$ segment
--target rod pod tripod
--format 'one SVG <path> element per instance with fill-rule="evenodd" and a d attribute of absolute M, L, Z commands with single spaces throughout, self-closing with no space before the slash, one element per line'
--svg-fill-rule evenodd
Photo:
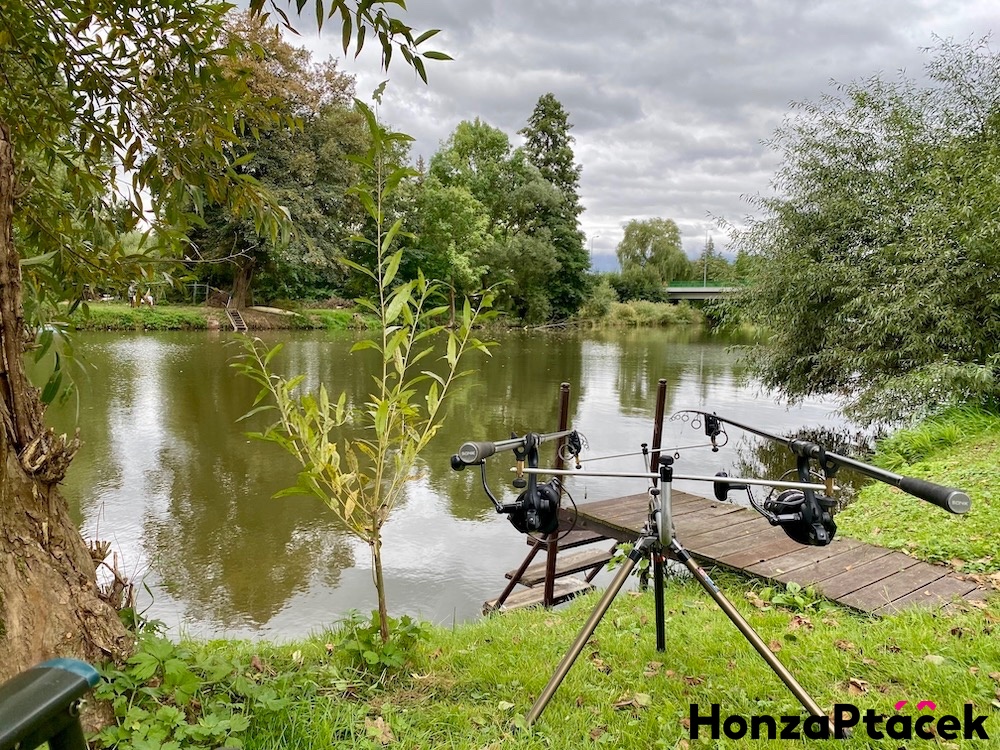
<path fill-rule="evenodd" d="M 667 553 L 682 563 L 808 712 L 811 716 L 826 717 L 824 712 L 779 660 L 734 606 L 721 592 L 709 575 L 702 569 L 674 535 L 671 513 L 671 491 L 673 475 L 673 458 L 669 456 L 658 456 L 660 488 L 650 491 L 649 513 L 644 527 L 633 548 L 553 674 L 525 717 L 526 723 L 530 727 L 540 717 L 639 561 L 646 557 L 651 558 L 653 568 L 656 639 L 656 649 L 661 652 L 665 651 L 665 621 L 663 591 L 664 572 L 663 567 Z"/>

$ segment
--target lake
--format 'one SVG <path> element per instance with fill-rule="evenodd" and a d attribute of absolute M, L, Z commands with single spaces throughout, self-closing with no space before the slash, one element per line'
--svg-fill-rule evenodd
<path fill-rule="evenodd" d="M 146 617 L 162 620 L 172 632 L 196 636 L 291 638 L 322 629 L 352 609 L 368 611 L 375 606 L 368 546 L 347 534 L 320 501 L 308 498 L 271 499 L 274 493 L 294 483 L 296 466 L 276 445 L 248 439 L 246 431 L 263 427 L 264 417 L 236 423 L 251 406 L 257 387 L 228 366 L 240 350 L 236 335 L 223 332 L 79 334 L 76 345 L 87 361 L 87 373 L 79 378 L 80 397 L 50 411 L 49 421 L 61 431 L 80 421 L 83 444 L 63 487 L 85 537 L 110 540 L 124 570 L 144 582 L 139 604 Z M 479 617 L 482 603 L 504 589 L 504 572 L 517 566 L 527 550 L 524 538 L 495 510 L 482 490 L 478 471 L 452 472 L 448 459 L 466 440 L 501 440 L 527 431 L 550 432 L 557 428 L 559 383 L 571 383 L 570 424 L 586 437 L 585 466 L 600 470 L 644 471 L 641 455 L 596 462 L 601 455 L 638 452 L 651 439 L 657 380 L 667 378 L 667 415 L 684 408 L 705 409 L 783 435 L 801 427 L 842 427 L 834 402 L 807 401 L 790 409 L 752 383 L 742 383 L 740 361 L 730 342 L 695 329 L 557 333 L 517 332 L 501 335 L 490 359 L 475 354 L 473 373 L 450 404 L 447 423 L 421 459 L 420 472 L 385 529 L 385 568 L 389 609 L 445 625 Z M 370 386 L 371 352 L 349 354 L 355 334 L 316 332 L 274 332 L 261 335 L 268 342 L 285 344 L 274 364 L 283 373 L 304 373 L 310 386 L 324 382 L 333 394 L 345 391 L 359 404 Z M 730 443 L 716 454 L 704 448 L 683 450 L 676 469 L 687 474 L 732 473 L 747 442 L 732 428 Z M 642 492 L 647 484 L 642 479 L 574 478 L 566 485 L 577 503 Z M 513 501 L 510 452 L 489 460 L 490 485 L 502 500 Z M 704 442 L 704 434 L 677 420 L 665 423 L 664 447 Z M 676 482 L 677 488 L 710 496 L 710 484 Z M 542 445 L 543 465 L 549 465 L 554 443 Z"/>

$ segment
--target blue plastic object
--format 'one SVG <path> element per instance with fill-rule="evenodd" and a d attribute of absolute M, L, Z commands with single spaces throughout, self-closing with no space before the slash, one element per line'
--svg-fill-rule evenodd
<path fill-rule="evenodd" d="M 0 686 L 0 750 L 30 750 L 48 741 L 50 750 L 86 750 L 87 746 L 79 719 L 79 703 L 82 696 L 99 682 L 99 674 L 92 666 L 79 660 L 62 658 L 47 661 L 17 675 Z"/>

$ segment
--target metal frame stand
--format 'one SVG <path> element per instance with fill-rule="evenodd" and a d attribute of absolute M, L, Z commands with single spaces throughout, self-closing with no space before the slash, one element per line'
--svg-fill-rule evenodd
<path fill-rule="evenodd" d="M 684 565 L 811 716 L 826 717 L 825 713 L 771 651 L 763 640 L 722 593 L 714 582 L 673 535 L 673 526 L 670 514 L 670 494 L 673 475 L 671 457 L 660 457 L 660 486 L 658 490 L 652 490 L 649 515 L 645 526 L 627 559 L 615 576 L 543 690 L 525 717 L 527 725 L 532 726 L 540 717 L 638 562 L 645 557 L 651 557 L 654 573 L 656 621 L 656 646 L 658 651 L 665 651 L 665 623 L 663 593 L 663 559 L 666 551 Z"/>

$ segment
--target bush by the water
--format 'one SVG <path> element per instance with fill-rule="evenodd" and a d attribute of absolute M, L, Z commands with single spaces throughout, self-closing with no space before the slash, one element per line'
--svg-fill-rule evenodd
<path fill-rule="evenodd" d="M 625 303 L 616 302 L 611 304 L 607 320 L 610 325 L 631 327 L 650 326 L 663 326 L 679 324 L 691 324 L 703 322 L 704 318 L 698 310 L 683 302 L 677 304 L 661 302 L 651 302 L 643 300 L 636 300 Z"/>

